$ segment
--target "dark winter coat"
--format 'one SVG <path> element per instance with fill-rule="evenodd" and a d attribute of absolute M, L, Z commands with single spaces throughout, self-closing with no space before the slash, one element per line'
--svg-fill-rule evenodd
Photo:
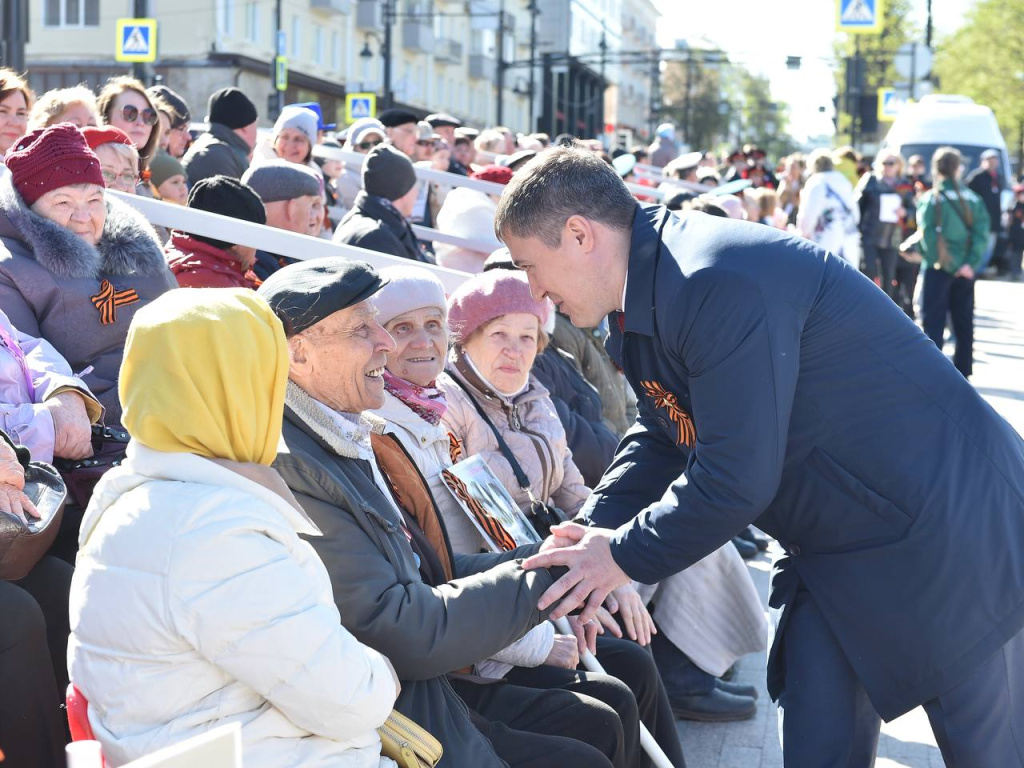
<path fill-rule="evenodd" d="M 249 167 L 250 162 L 249 158 L 252 150 L 240 136 L 227 126 L 217 123 L 211 123 L 207 132 L 200 135 L 190 147 L 182 159 L 190 187 L 194 186 L 198 181 L 217 175 L 224 175 L 239 179 Z"/>
<path fill-rule="evenodd" d="M 1021 630 L 1024 620 L 1024 442 L 895 303 L 849 264 L 809 242 L 745 222 L 638 206 L 634 219 L 624 313 L 613 313 L 608 346 L 640 398 L 640 419 L 583 512 L 599 525 L 615 528 L 611 554 L 630 577 L 650 584 L 693 564 L 752 523 L 777 538 L 786 552 L 770 603 L 784 611 L 769 664 L 769 690 L 777 697 L 784 679 L 778 649 L 786 640 L 786 617 L 798 584 L 809 592 L 880 715 L 888 721 L 951 689 Z"/>
<path fill-rule="evenodd" d="M 967 187 L 980 197 L 984 204 L 989 216 L 989 226 L 992 233 L 999 234 L 1002 230 L 1001 192 L 1003 185 L 998 174 L 994 176 L 983 168 L 979 167 L 969 174 L 965 180 Z"/>
<path fill-rule="evenodd" d="M 409 223 L 396 212 L 364 192 L 360 192 L 357 196 L 353 207 L 342 220 L 333 237 L 333 242 L 357 246 L 381 253 L 423 262 L 429 261 L 424 255 Z"/>
<path fill-rule="evenodd" d="M 546 570 L 524 571 L 516 560 L 537 551 L 538 544 L 499 554 L 449 555 L 455 578 L 438 586 L 429 586 L 422 577 L 401 515 L 373 481 L 369 464 L 350 442 L 332 426 L 333 422 L 315 401 L 290 383 L 282 433 L 286 450 L 280 453 L 273 465 L 323 535 L 308 539 L 327 567 L 343 624 L 359 641 L 389 656 L 403 687 L 395 706 L 442 741 L 445 765 L 455 768 L 499 768 L 505 764 L 471 722 L 468 710 L 444 675 L 487 658 L 521 637 L 545 617 L 536 609 L 537 600 L 556 578 Z M 382 433 L 383 421 L 375 429 Z"/>
<path fill-rule="evenodd" d="M 101 239 L 95 248 L 54 222 L 32 212 L 17 194 L 8 175 L 0 179 L 0 306 L 20 332 L 43 338 L 54 346 L 104 406 L 107 425 L 118 425 L 122 414 L 116 385 L 128 329 L 136 312 L 164 292 L 177 287 L 151 225 L 137 212 L 112 196 L 106 199 L 107 214 Z"/>
<path fill-rule="evenodd" d="M 613 458 L 618 440 L 602 421 L 602 401 L 596 390 L 581 374 L 570 356 L 550 345 L 536 358 L 531 372 L 547 390 L 557 412 L 559 420 L 565 429 L 568 446 L 572 453 L 574 461 L 588 486 L 593 487 L 598 482 Z"/>

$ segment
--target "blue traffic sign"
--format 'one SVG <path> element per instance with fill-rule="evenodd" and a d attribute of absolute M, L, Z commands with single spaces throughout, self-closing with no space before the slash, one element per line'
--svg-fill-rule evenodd
<path fill-rule="evenodd" d="M 155 19 L 135 18 L 118 19 L 116 26 L 117 42 L 115 54 L 116 60 L 120 62 L 152 62 L 156 60 L 156 39 L 157 23 Z"/>
<path fill-rule="evenodd" d="M 877 33 L 881 31 L 883 15 L 882 10 L 882 0 L 837 0 L 837 31 L 852 33 Z"/>
<path fill-rule="evenodd" d="M 356 120 L 363 118 L 372 118 L 376 116 L 376 94 L 372 93 L 350 93 L 346 95 L 346 122 L 350 124 Z"/>

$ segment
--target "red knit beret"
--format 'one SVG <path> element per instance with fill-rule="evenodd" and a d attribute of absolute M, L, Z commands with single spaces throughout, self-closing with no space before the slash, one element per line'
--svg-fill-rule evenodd
<path fill-rule="evenodd" d="M 113 125 L 106 125 L 102 126 L 87 126 L 80 128 L 80 130 L 90 148 L 94 150 L 101 145 L 109 143 L 119 143 L 134 148 L 134 144 L 131 139 L 125 132 Z"/>
<path fill-rule="evenodd" d="M 14 186 L 26 204 L 30 206 L 46 193 L 61 187 L 79 184 L 95 184 L 104 188 L 105 184 L 98 159 L 77 127 L 69 123 L 62 123 L 34 131 L 21 138 L 6 154 L 5 162 L 11 174 Z"/>
<path fill-rule="evenodd" d="M 506 185 L 511 181 L 513 175 L 513 171 L 507 167 L 496 165 L 487 165 L 480 170 L 472 173 L 470 178 Z"/>
<path fill-rule="evenodd" d="M 474 276 L 460 285 L 448 299 L 449 315 L 449 325 L 456 343 L 462 344 L 478 329 L 489 322 L 504 315 L 514 313 L 526 313 L 536 315 L 542 327 L 550 314 L 548 301 L 538 302 L 533 298 L 526 276 L 523 272 L 501 269 L 495 269 Z"/>

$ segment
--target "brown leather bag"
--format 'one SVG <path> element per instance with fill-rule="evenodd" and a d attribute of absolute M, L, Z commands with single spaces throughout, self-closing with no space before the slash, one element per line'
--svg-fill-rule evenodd
<path fill-rule="evenodd" d="M 41 517 L 27 525 L 15 516 L 0 512 L 0 580 L 17 581 L 27 576 L 51 546 L 60 528 L 66 496 L 66 487 L 59 473 L 50 465 L 40 462 L 29 462 L 25 469 L 25 480 L 24 493 L 31 499 Z"/>

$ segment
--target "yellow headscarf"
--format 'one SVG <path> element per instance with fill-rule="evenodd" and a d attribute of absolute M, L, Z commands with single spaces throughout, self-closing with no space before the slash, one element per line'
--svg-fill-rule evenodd
<path fill-rule="evenodd" d="M 135 315 L 128 334 L 119 383 L 124 426 L 138 442 L 158 451 L 191 453 L 206 457 L 269 465 L 275 458 L 281 432 L 289 359 L 283 326 L 264 299 L 248 289 L 181 289 L 168 291 Z"/>

